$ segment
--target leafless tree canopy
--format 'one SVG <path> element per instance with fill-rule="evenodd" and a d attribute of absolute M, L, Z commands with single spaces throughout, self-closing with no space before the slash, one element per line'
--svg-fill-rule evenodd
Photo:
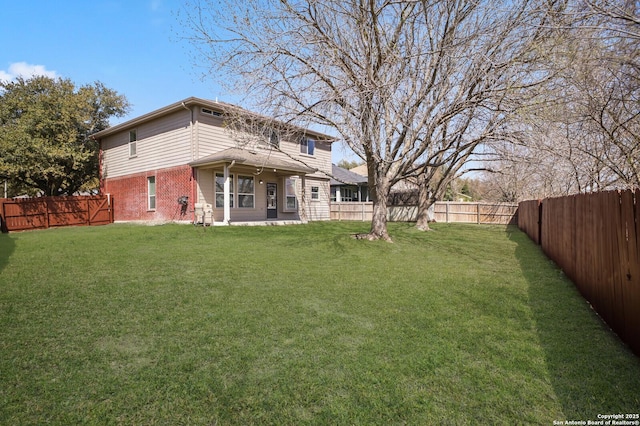
<path fill-rule="evenodd" d="M 220 76 L 246 95 L 250 104 L 261 107 L 265 114 L 303 126 L 324 126 L 343 139 L 358 156 L 367 162 L 374 205 L 371 237 L 388 238 L 386 227 L 386 199 L 392 184 L 409 175 L 437 176 L 444 173 L 423 173 L 425 167 L 443 167 L 454 170 L 468 159 L 480 142 L 495 136 L 509 113 L 517 107 L 527 89 L 547 79 L 548 75 L 539 58 L 547 53 L 541 47 L 550 30 L 550 18 L 565 7 L 561 1 L 473 1 L 451 0 L 432 1 L 358 0 L 249 0 L 241 3 L 200 0 L 186 7 L 187 36 L 210 67 L 212 75 Z"/>
<path fill-rule="evenodd" d="M 535 198 L 609 189 L 639 187 L 640 181 L 640 2 L 625 0 L 586 0 L 571 2 L 555 25 L 562 30 L 563 36 L 553 54 L 554 78 L 538 89 L 536 106 L 524 111 L 510 123 L 511 129 L 517 129 L 518 136 L 511 140 L 514 144 L 501 144 L 496 146 L 501 164 L 493 166 L 502 173 L 489 177 L 496 187 L 511 188 L 514 199 Z M 523 173 L 512 173 L 516 169 Z"/>

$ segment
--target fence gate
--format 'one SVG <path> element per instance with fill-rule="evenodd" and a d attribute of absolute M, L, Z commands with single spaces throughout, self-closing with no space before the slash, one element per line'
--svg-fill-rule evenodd
<path fill-rule="evenodd" d="M 93 196 L 77 196 L 43 197 L 19 199 L 0 199 L 0 226 L 3 232 L 38 229 L 65 226 L 101 225 L 113 222 L 113 199 L 110 194 Z"/>

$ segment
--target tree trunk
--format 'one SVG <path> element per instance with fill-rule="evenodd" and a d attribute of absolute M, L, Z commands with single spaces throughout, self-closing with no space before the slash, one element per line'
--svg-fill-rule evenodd
<path fill-rule="evenodd" d="M 430 193 L 426 173 L 419 173 L 418 180 L 418 195 L 417 218 L 416 228 L 423 231 L 429 231 L 430 229 L 428 223 L 429 219 L 428 210 L 434 204 L 434 200 Z"/>
<path fill-rule="evenodd" d="M 387 230 L 387 200 L 384 198 L 382 198 L 377 201 L 379 202 L 374 202 L 373 207 L 373 215 L 371 225 L 371 229 L 369 235 L 369 239 L 373 240 L 378 239 L 383 239 L 390 242 L 391 240 Z"/>
<path fill-rule="evenodd" d="M 387 230 L 387 214 L 388 212 L 387 205 L 390 188 L 389 180 L 385 172 L 378 171 L 373 163 L 368 161 L 369 187 L 373 189 L 372 195 L 373 209 L 373 213 L 370 231 L 366 239 L 373 240 L 382 239 L 386 241 L 392 242 Z"/>

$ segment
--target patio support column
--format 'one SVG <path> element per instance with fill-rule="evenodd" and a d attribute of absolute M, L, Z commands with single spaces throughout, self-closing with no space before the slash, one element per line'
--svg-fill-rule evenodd
<path fill-rule="evenodd" d="M 231 202 L 230 185 L 231 187 L 230 179 L 231 177 L 229 171 L 234 164 L 235 164 L 235 160 L 228 164 L 224 164 L 224 182 L 223 186 L 224 196 L 224 213 L 223 222 L 226 226 L 230 224 L 230 206 Z"/>

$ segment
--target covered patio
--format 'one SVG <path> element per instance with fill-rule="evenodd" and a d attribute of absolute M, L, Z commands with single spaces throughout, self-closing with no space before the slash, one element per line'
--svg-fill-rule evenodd
<path fill-rule="evenodd" d="M 304 207 L 306 176 L 316 171 L 299 163 L 279 158 L 282 154 L 268 150 L 253 151 L 239 148 L 229 148 L 215 154 L 207 156 L 189 163 L 194 170 L 195 181 L 194 196 L 195 202 L 210 205 L 213 211 L 213 220 L 216 225 L 267 225 L 297 223 L 303 223 L 307 221 Z"/>

